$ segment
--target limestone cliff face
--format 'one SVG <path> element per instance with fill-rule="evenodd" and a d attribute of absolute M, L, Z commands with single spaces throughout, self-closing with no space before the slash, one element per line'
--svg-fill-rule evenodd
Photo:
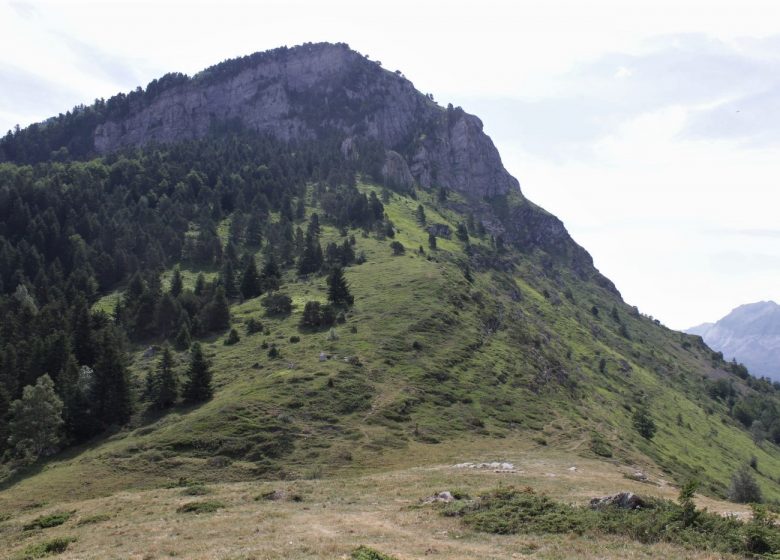
<path fill-rule="evenodd" d="M 150 101 L 139 99 L 123 118 L 111 120 L 98 126 L 94 134 L 94 145 L 97 153 L 107 153 L 123 147 L 144 145 L 151 142 L 165 143 L 204 136 L 215 123 L 238 121 L 245 127 L 286 141 L 307 140 L 335 134 L 348 138 L 375 140 L 402 157 L 414 180 L 423 186 L 443 186 L 470 196 L 484 197 L 504 193 L 520 185 L 503 168 L 499 154 L 489 137 L 484 134 L 480 120 L 459 110 L 443 109 L 413 87 L 412 83 L 397 73 L 390 72 L 344 45 L 318 44 L 279 50 L 248 57 L 247 62 L 229 73 L 217 66 L 161 92 Z M 391 155 L 389 162 L 394 171 L 406 175 L 397 157 Z"/>

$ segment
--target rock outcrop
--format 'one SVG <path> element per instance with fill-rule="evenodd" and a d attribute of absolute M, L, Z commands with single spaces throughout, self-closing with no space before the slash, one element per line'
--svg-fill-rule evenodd
<path fill-rule="evenodd" d="M 206 70 L 190 79 L 181 80 L 152 96 L 146 94 L 131 102 L 125 116 L 99 124 L 94 133 L 94 145 L 97 153 L 106 153 L 128 146 L 171 142 L 202 137 L 214 126 L 231 122 L 284 141 L 300 141 L 338 135 L 347 140 L 341 149 L 347 154 L 354 153 L 360 139 L 377 141 L 389 151 L 385 167 L 391 177 L 407 187 L 415 180 L 424 187 L 443 186 L 470 196 L 492 196 L 520 188 L 518 182 L 504 169 L 498 152 L 477 118 L 459 109 L 444 109 L 415 89 L 411 82 L 398 73 L 390 72 L 342 44 L 310 44 L 288 49 L 279 49 L 224 63 Z"/>

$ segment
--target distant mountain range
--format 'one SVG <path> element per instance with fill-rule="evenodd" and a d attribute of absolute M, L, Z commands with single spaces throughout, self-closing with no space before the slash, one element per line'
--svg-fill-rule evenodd
<path fill-rule="evenodd" d="M 740 306 L 715 323 L 706 323 L 687 329 L 687 333 L 702 336 L 705 342 L 712 348 L 723 353 L 726 359 L 735 359 L 747 366 L 753 375 L 767 376 L 775 380 L 780 380 L 780 305 L 772 301 L 764 301 Z"/>

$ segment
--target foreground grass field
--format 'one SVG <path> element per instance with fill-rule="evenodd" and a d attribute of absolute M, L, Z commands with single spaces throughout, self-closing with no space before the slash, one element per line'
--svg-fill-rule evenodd
<path fill-rule="evenodd" d="M 25 558 L 25 550 L 56 539 L 73 539 L 58 559 L 150 559 L 176 557 L 199 559 L 272 559 L 345 558 L 361 544 L 399 559 L 431 557 L 444 559 L 467 558 L 499 559 L 512 558 L 680 558 L 705 559 L 725 557 L 665 544 L 644 545 L 624 538 L 568 535 L 488 535 L 468 530 L 458 519 L 441 516 L 437 506 L 421 505 L 421 498 L 446 490 L 474 495 L 499 485 L 529 486 L 562 501 L 583 505 L 590 498 L 623 490 L 674 499 L 678 490 L 661 474 L 642 465 L 627 465 L 584 459 L 564 450 L 551 450 L 523 440 L 489 442 L 481 439 L 444 446 L 413 445 L 408 454 L 387 454 L 387 467 L 370 474 L 343 474 L 339 477 L 311 480 L 202 484 L 192 481 L 150 491 L 122 492 L 108 497 L 26 507 L 6 512 L 6 520 L 0 524 L 0 543 L 6 558 Z M 511 461 L 514 473 L 456 467 L 460 462 Z M 746 515 L 746 508 L 700 496 L 698 504 L 713 511 Z M 63 511 L 69 514 L 62 524 L 50 528 L 25 530 L 24 526 L 42 517 Z M 626 478 L 639 468 L 645 469 L 650 483 L 640 483 Z M 413 458 L 425 454 L 440 463 L 413 465 Z"/>

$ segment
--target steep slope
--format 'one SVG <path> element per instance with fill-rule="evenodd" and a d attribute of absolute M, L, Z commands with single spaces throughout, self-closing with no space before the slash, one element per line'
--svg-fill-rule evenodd
<path fill-rule="evenodd" d="M 780 429 L 760 437 L 747 431 L 757 420 L 766 430 L 780 424 L 776 388 L 735 371 L 697 337 L 668 330 L 625 303 L 557 219 L 524 198 L 477 119 L 460 110 L 439 107 L 404 79 L 340 45 L 308 45 L 226 62 L 192 78 L 168 77 L 138 93 L 84 109 L 4 138 L 1 150 L 12 163 L 0 164 L 0 277 L 3 285 L 0 378 L 14 398 L 46 372 L 53 376 L 63 397 L 73 406 L 68 429 L 80 444 L 47 461 L 38 471 L 9 472 L 0 503 L 13 512 L 38 501 L 111 494 L 129 488 L 154 488 L 185 479 L 222 482 L 259 478 L 319 478 L 380 468 L 385 460 L 413 448 L 416 463 L 427 464 L 443 449 L 455 449 L 462 460 L 492 459 L 471 454 L 504 440 L 531 450 L 546 447 L 628 466 L 660 468 L 678 482 L 697 477 L 708 494 L 725 496 L 732 474 L 755 457 L 756 476 L 766 498 L 780 498 Z M 182 348 L 174 354 L 177 376 L 184 377 L 190 335 L 202 344 L 214 370 L 214 397 L 202 403 L 154 407 L 159 346 L 167 341 Z M 336 307 L 333 329 L 301 324 L 307 302 L 328 302 L 326 275 L 343 265 L 355 304 Z M 128 403 L 96 388 L 122 377 L 123 360 L 109 360 L 122 345 L 118 332 L 130 337 Z M 254 292 L 242 295 L 235 284 L 257 262 L 278 264 L 279 274 Z M 273 311 L 271 294 L 289 296 L 291 308 Z M 109 404 L 136 405 L 122 418 Z M 178 266 L 184 281 L 175 290 L 172 279 Z M 71 354 L 82 368 L 71 378 Z M 658 429 L 638 431 L 650 419 Z M 231 327 L 241 340 L 226 338 Z"/>
<path fill-rule="evenodd" d="M 723 353 L 724 357 L 728 360 L 734 359 L 748 367 L 749 371 L 755 375 L 765 376 L 780 382 L 780 306 L 771 301 L 741 305 L 715 323 L 709 323 L 689 329 L 685 332 L 702 336 L 705 342 L 712 348 Z"/>

